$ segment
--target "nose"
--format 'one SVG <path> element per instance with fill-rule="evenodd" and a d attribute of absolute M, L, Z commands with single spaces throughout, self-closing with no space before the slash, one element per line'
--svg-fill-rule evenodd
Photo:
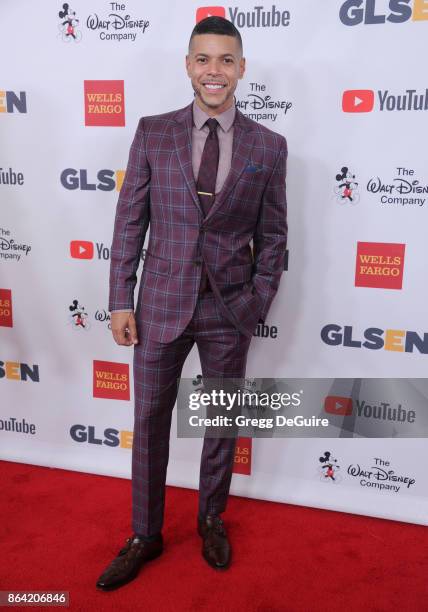
<path fill-rule="evenodd" d="M 212 75 L 212 76 L 220 74 L 220 68 L 221 64 L 219 60 L 213 58 L 209 61 L 208 66 L 208 74 Z"/>

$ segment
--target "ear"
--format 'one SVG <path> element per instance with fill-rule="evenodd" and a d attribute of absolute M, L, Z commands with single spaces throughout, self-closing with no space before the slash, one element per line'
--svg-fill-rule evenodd
<path fill-rule="evenodd" d="M 190 71 L 190 56 L 188 53 L 185 57 L 185 65 L 187 73 L 187 74 L 190 78 L 191 75 L 189 71 Z"/>
<path fill-rule="evenodd" d="M 245 57 L 241 57 L 239 61 L 239 79 L 242 79 L 245 73 L 246 63 Z"/>

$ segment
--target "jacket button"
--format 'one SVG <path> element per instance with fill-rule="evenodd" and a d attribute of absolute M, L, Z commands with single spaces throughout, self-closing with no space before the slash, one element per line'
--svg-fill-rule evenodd
<path fill-rule="evenodd" d="M 194 265 L 199 266 L 202 264 L 202 260 L 194 260 Z"/>

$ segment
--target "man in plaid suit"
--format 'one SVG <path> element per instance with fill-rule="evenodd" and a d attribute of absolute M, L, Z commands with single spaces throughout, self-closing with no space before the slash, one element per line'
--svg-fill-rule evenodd
<path fill-rule="evenodd" d="M 264 321 L 278 288 L 283 268 L 287 233 L 285 180 L 287 151 L 286 138 L 247 118 L 234 105 L 234 91 L 245 70 L 240 34 L 231 22 L 219 17 L 207 17 L 194 27 L 185 64 L 196 97 L 193 103 L 179 110 L 140 119 L 132 145 L 124 181 L 118 200 L 111 254 L 109 310 L 113 335 L 119 345 L 134 345 L 135 419 L 132 458 L 132 535 L 96 584 L 103 591 L 116 588 L 134 578 L 143 564 L 162 553 L 162 530 L 171 417 L 183 364 L 195 341 L 198 347 L 203 378 L 243 377 L 251 338 L 259 321 Z M 205 438 L 201 455 L 198 527 L 204 559 L 215 569 L 226 569 L 230 562 L 230 545 L 221 516 L 226 506 L 234 461 L 235 439 Z M 134 292 L 138 265 L 149 225 L 149 238 L 134 315 Z"/>

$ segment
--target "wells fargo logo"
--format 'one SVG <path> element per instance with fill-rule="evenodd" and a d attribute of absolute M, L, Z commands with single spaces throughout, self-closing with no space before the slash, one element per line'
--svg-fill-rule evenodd
<path fill-rule="evenodd" d="M 96 81 L 84 81 L 85 115 L 85 126 L 125 126 L 125 111 L 124 80 L 98 80 Z"/>
<path fill-rule="evenodd" d="M 402 289 L 405 250 L 405 244 L 382 243 L 358 242 L 357 249 L 355 279 L 355 286 L 360 287 L 371 287 L 391 289 Z"/>
<path fill-rule="evenodd" d="M 236 473 L 246 475 L 251 475 L 251 468 L 252 446 L 252 439 L 247 437 L 239 437 L 237 440 L 235 450 L 234 463 L 233 472 Z"/>
<path fill-rule="evenodd" d="M 94 360 L 93 365 L 93 396 L 97 398 L 105 398 L 123 400 L 130 400 L 129 369 L 129 365 L 120 363 Z"/>
<path fill-rule="evenodd" d="M 10 289 L 0 289 L 0 326 L 9 327 L 13 327 L 12 297 L 12 293 Z"/>

